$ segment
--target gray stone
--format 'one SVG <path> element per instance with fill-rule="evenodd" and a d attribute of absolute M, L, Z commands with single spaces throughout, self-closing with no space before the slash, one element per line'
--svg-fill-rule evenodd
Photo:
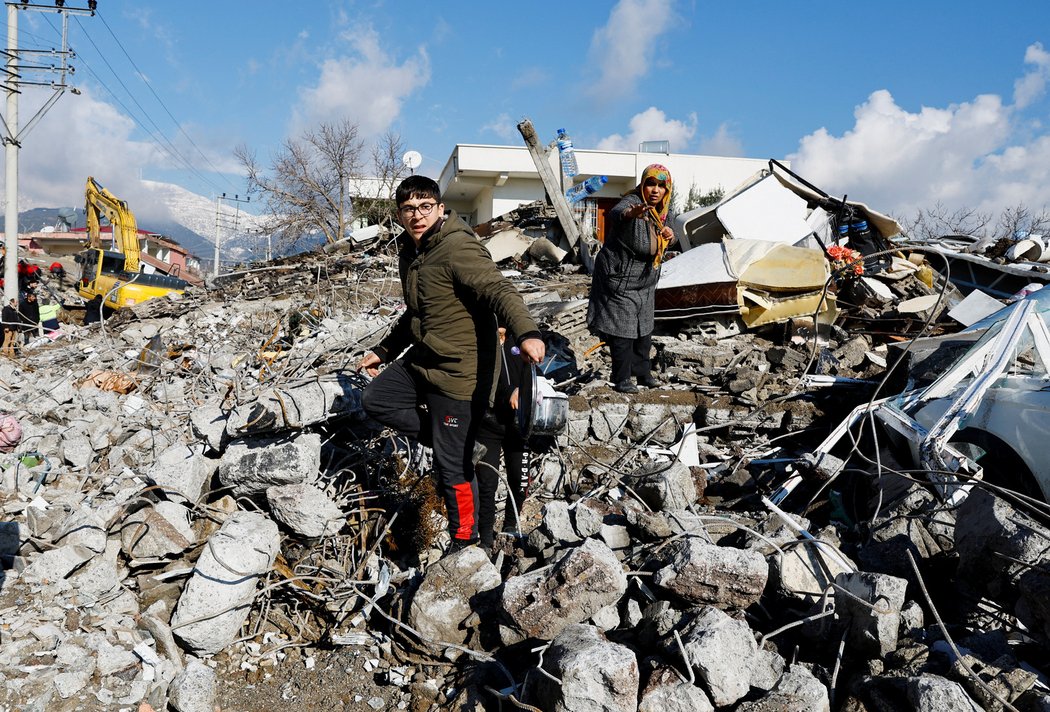
<path fill-rule="evenodd" d="M 625 403 L 610 402 L 602 404 L 600 408 L 594 408 L 591 412 L 591 429 L 597 442 L 609 442 L 620 435 L 628 423 L 629 405 Z"/>
<path fill-rule="evenodd" d="M 345 517 L 340 507 L 321 490 L 313 485 L 302 483 L 271 487 L 266 490 L 266 496 L 274 518 L 295 532 L 306 537 L 318 537 L 335 534 L 340 530 L 345 522 Z"/>
<path fill-rule="evenodd" d="M 161 501 L 152 506 L 145 506 L 131 512 L 122 523 L 119 532 L 123 550 L 130 557 L 136 559 L 161 558 L 180 554 L 195 543 L 196 538 L 188 519 L 188 510 L 173 501 Z"/>
<path fill-rule="evenodd" d="M 900 613 L 905 601 L 907 581 L 890 575 L 865 572 L 840 574 L 836 578 L 836 584 L 846 591 L 836 589 L 835 597 L 836 611 L 848 628 L 848 643 L 854 654 L 880 658 L 896 649 L 900 622 Z"/>
<path fill-rule="evenodd" d="M 620 625 L 620 617 L 616 604 L 604 607 L 592 616 L 590 620 L 593 625 L 599 630 L 604 633 L 614 629 Z"/>
<path fill-rule="evenodd" d="M 669 564 L 657 571 L 653 579 L 654 584 L 671 591 L 690 603 L 726 607 L 745 608 L 756 602 L 762 595 L 768 576 L 768 565 L 765 559 L 756 552 L 707 544 L 695 538 L 685 538 L 669 546 Z"/>
<path fill-rule="evenodd" d="M 622 525 L 602 524 L 599 533 L 599 538 L 611 549 L 615 551 L 621 551 L 630 548 L 631 544 L 631 540 L 626 526 Z"/>
<path fill-rule="evenodd" d="M 774 650 L 759 649 L 755 655 L 750 683 L 753 688 L 768 691 L 773 690 L 783 675 L 786 666 L 786 662 L 782 656 Z"/>
<path fill-rule="evenodd" d="M 789 666 L 774 688 L 772 692 L 792 697 L 800 702 L 798 706 L 799 711 L 814 712 L 830 712 L 830 703 L 828 690 L 807 668 L 796 664 Z"/>
<path fill-rule="evenodd" d="M 304 383 L 286 388 L 268 390 L 261 393 L 255 401 L 238 406 L 230 413 L 226 427 L 227 434 L 232 438 L 296 429 L 335 418 L 354 415 L 363 416 L 362 392 L 347 374 L 337 371 L 315 377 Z"/>
<path fill-rule="evenodd" d="M 917 712 L 981 712 L 981 708 L 970 698 L 959 684 L 938 676 L 929 674 L 916 678 L 909 678 L 907 685 L 907 695 L 909 701 Z"/>
<path fill-rule="evenodd" d="M 635 402 L 631 407 L 628 418 L 627 433 L 632 440 L 640 441 L 648 439 L 657 444 L 668 445 L 674 443 L 677 437 L 680 422 L 688 422 L 692 417 L 693 406 L 675 408 L 668 404 Z"/>
<path fill-rule="evenodd" d="M 218 471 L 219 480 L 223 485 L 232 487 L 234 496 L 250 495 L 264 492 L 269 486 L 315 482 L 318 475 L 321 445 L 320 434 L 306 433 L 291 439 L 264 438 L 232 442 L 220 460 Z"/>
<path fill-rule="evenodd" d="M 577 501 L 573 509 L 575 530 L 581 537 L 591 537 L 597 535 L 600 531 L 607 509 L 606 505 L 593 499 L 587 498 Z"/>
<path fill-rule="evenodd" d="M 636 712 L 639 678 L 638 666 L 633 652 L 627 647 L 608 641 L 603 634 L 592 626 L 582 625 L 569 625 L 553 641 L 543 655 L 543 669 L 561 681 L 559 685 L 545 676 L 536 676 L 536 704 L 547 712 Z"/>
<path fill-rule="evenodd" d="M 512 577 L 505 582 L 502 598 L 502 608 L 515 627 L 529 637 L 551 640 L 569 625 L 583 622 L 603 608 L 618 601 L 627 589 L 627 578 L 614 553 L 604 544 L 594 539 L 587 539 L 580 545 L 571 549 L 549 570 Z"/>
<path fill-rule="evenodd" d="M 225 442 L 228 414 L 215 404 L 208 404 L 193 410 L 190 415 L 190 421 L 195 435 L 206 443 L 211 450 L 221 452 Z"/>
<path fill-rule="evenodd" d="M 162 488 L 166 497 L 193 503 L 198 501 L 219 465 L 218 461 L 205 457 L 203 445 L 198 443 L 189 446 L 178 443 L 162 451 L 147 473 L 147 477 Z"/>
<path fill-rule="evenodd" d="M 952 675 L 972 698 L 985 709 L 1002 709 L 1002 705 L 997 701 L 996 697 L 1013 703 L 1036 684 L 1039 676 L 1035 673 L 1020 667 L 1016 659 L 1009 655 L 1004 655 L 990 663 L 984 661 L 972 654 L 964 654 L 961 659 L 956 659 L 952 667 Z M 967 672 L 967 668 L 974 673 L 994 692 L 995 696 L 982 686 Z"/>
<path fill-rule="evenodd" d="M 63 462 L 76 469 L 88 468 L 95 456 L 95 451 L 86 435 L 75 431 L 71 431 L 61 440 L 60 451 L 60 456 Z"/>
<path fill-rule="evenodd" d="M 567 432 L 570 442 L 581 445 L 587 442 L 589 436 L 590 420 L 591 415 L 589 411 L 578 412 L 570 410 L 568 422 Z"/>
<path fill-rule="evenodd" d="M 172 619 L 171 626 L 174 634 L 192 650 L 207 654 L 216 653 L 236 638 L 255 598 L 258 578 L 269 571 L 279 550 L 280 537 L 277 525 L 264 515 L 253 512 L 239 511 L 230 514 L 218 532 L 210 537 L 195 565 L 193 575 L 187 583 Z"/>
<path fill-rule="evenodd" d="M 528 540 L 530 545 L 537 550 L 542 550 L 552 545 L 560 547 L 568 544 L 572 544 L 580 541 L 580 537 L 574 529 L 571 521 L 568 502 L 560 499 L 550 501 L 543 506 L 540 525 L 530 532 Z"/>
<path fill-rule="evenodd" d="M 53 533 L 53 542 L 59 546 L 73 544 L 80 545 L 95 553 L 100 553 L 105 550 L 107 541 L 106 525 L 98 513 L 85 507 L 80 507 L 71 512 L 67 518 L 59 525 Z"/>
<path fill-rule="evenodd" d="M 69 579 L 78 591 L 100 598 L 108 596 L 119 589 L 123 577 L 118 567 L 118 558 L 121 548 L 119 541 L 114 539 L 108 541 L 104 553 L 96 555 L 81 568 L 72 574 Z"/>
<path fill-rule="evenodd" d="M 733 704 L 748 693 L 753 675 L 757 646 L 753 635 L 746 623 L 732 618 L 717 608 L 710 606 L 704 606 L 698 610 L 697 615 L 688 623 L 680 635 L 690 665 L 704 683 L 714 705 L 720 707 Z M 665 654 L 676 659 L 682 658 L 673 636 L 665 641 Z"/>
<path fill-rule="evenodd" d="M 675 510 L 684 510 L 697 501 L 697 493 L 692 473 L 687 466 L 676 460 L 668 465 L 663 463 L 634 472 L 630 480 L 632 488 L 650 508 L 656 511 Z"/>
<path fill-rule="evenodd" d="M 427 569 L 425 577 L 413 597 L 409 612 L 409 624 L 419 632 L 425 640 L 433 642 L 463 644 L 467 639 L 469 628 L 465 623 L 475 611 L 480 594 L 497 588 L 501 582 L 500 574 L 480 547 L 468 547 L 445 557 Z"/>
<path fill-rule="evenodd" d="M 705 693 L 698 687 L 682 680 L 677 672 L 668 668 L 660 668 L 653 673 L 641 695 L 638 712 L 713 712 L 713 706 Z"/>
<path fill-rule="evenodd" d="M 108 677 L 120 672 L 135 668 L 138 664 L 138 657 L 130 650 L 120 645 L 112 645 L 104 636 L 99 635 L 92 646 L 95 652 L 97 670 L 100 676 Z"/>
<path fill-rule="evenodd" d="M 21 580 L 27 583 L 52 583 L 65 578 L 95 556 L 94 552 L 84 547 L 77 545 L 67 545 L 43 552 L 32 557 L 31 562 L 20 575 Z"/>
<path fill-rule="evenodd" d="M 833 554 L 812 540 L 803 540 L 792 546 L 782 548 L 783 553 L 779 552 L 771 556 L 770 565 L 771 577 L 775 584 L 777 592 L 784 596 L 812 604 L 817 602 L 839 574 L 848 573 L 851 569 L 846 567 L 842 561 L 845 557 L 839 554 Z"/>
<path fill-rule="evenodd" d="M 196 658 L 191 658 L 181 672 L 176 675 L 169 689 L 170 696 L 169 701 L 172 707 L 179 712 L 212 712 L 216 709 L 217 677 L 213 669 Z"/>
<path fill-rule="evenodd" d="M 87 672 L 62 672 L 54 676 L 54 685 L 57 692 L 61 698 L 68 699 L 82 690 L 89 682 L 91 674 Z"/>

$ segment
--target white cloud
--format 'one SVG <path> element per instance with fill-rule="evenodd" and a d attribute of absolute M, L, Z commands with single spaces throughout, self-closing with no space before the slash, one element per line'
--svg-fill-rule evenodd
<path fill-rule="evenodd" d="M 736 157 L 743 156 L 743 145 L 739 138 L 734 135 L 727 123 L 722 123 L 713 135 L 700 138 L 698 153 L 702 155 Z"/>
<path fill-rule="evenodd" d="M 995 95 L 979 95 L 971 100 L 942 108 L 924 107 L 914 113 L 899 107 L 887 90 L 874 91 L 855 111 L 855 125 L 839 137 L 822 128 L 803 138 L 791 159 L 795 171 L 836 197 L 845 194 L 883 211 L 910 217 L 915 211 L 940 204 L 949 209 L 973 208 L 996 216 L 1005 208 L 1022 204 L 1037 212 L 1049 206 L 1050 164 L 1050 137 L 1037 121 L 1031 121 L 1022 111 L 1043 91 L 1050 58 L 1040 45 L 1031 45 L 1026 53 L 1025 62 L 1037 66 L 1017 83 L 1012 106 Z"/>
<path fill-rule="evenodd" d="M 660 36 L 672 26 L 673 11 L 671 3 L 666 0 L 620 0 L 612 10 L 606 24 L 596 30 L 593 36 L 587 62 L 599 72 L 599 78 L 588 85 L 587 93 L 601 101 L 611 101 L 630 94 L 639 80 L 649 72 Z"/>
<path fill-rule="evenodd" d="M 1025 64 L 1034 65 L 1022 78 L 1015 81 L 1014 96 L 1015 105 L 1019 108 L 1023 108 L 1029 105 L 1044 94 L 1047 82 L 1050 77 L 1050 53 L 1046 52 L 1041 43 L 1035 43 L 1027 48 L 1025 56 Z"/>
<path fill-rule="evenodd" d="M 521 136 L 517 130 L 517 125 L 507 113 L 501 113 L 492 121 L 482 127 L 482 131 L 492 132 L 504 140 L 512 140 L 517 136 Z"/>
<path fill-rule="evenodd" d="M 428 83 L 430 78 L 430 62 L 425 50 L 420 48 L 418 54 L 399 64 L 383 50 L 379 36 L 372 28 L 345 33 L 351 49 L 349 55 L 324 60 L 317 85 L 300 89 L 301 105 L 295 109 L 292 120 L 292 133 L 300 133 L 303 129 L 315 127 L 318 122 L 330 122 L 348 119 L 357 124 L 362 137 L 376 136 L 387 130 L 399 115 L 404 100 L 414 92 Z"/>
<path fill-rule="evenodd" d="M 637 151 L 640 143 L 644 141 L 669 140 L 671 152 L 681 153 L 685 151 L 697 130 L 697 117 L 695 113 L 690 114 L 687 121 L 668 119 L 663 111 L 655 107 L 651 107 L 632 117 L 629 122 L 629 131 L 627 135 L 614 134 L 599 140 L 596 147 L 600 150 Z"/>
<path fill-rule="evenodd" d="M 166 166 L 170 159 L 151 143 L 132 139 L 135 123 L 111 105 L 98 99 L 86 88 L 81 96 L 66 95 L 24 136 L 19 154 L 19 210 L 37 207 L 83 207 L 85 179 L 91 175 L 121 198 L 128 201 L 136 215 L 149 212 L 154 201 L 142 187 L 139 180 L 143 169 L 150 166 Z M 24 126 L 44 99 L 42 92 L 25 92 L 18 111 Z"/>

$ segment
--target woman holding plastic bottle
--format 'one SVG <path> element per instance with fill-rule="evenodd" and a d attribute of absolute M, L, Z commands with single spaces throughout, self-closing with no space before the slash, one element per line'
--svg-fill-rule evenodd
<path fill-rule="evenodd" d="M 609 346 L 612 359 L 611 379 L 617 392 L 638 393 L 638 388 L 631 380 L 633 375 L 639 385 L 651 388 L 660 385 L 651 372 L 650 356 L 654 317 L 655 291 L 664 251 L 674 240 L 673 230 L 666 225 L 673 187 L 670 173 L 663 165 L 653 164 L 644 169 L 638 186 L 623 197 L 607 216 L 604 245 L 595 261 L 588 313 L 588 324 Z"/>

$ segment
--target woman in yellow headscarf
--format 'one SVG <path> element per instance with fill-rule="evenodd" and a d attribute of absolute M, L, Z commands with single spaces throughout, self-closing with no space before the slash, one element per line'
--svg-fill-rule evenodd
<path fill-rule="evenodd" d="M 645 169 L 636 188 L 624 196 L 608 215 L 604 245 L 595 261 L 588 313 L 588 324 L 609 345 L 612 358 L 612 381 L 616 390 L 626 393 L 638 393 L 632 375 L 639 385 L 652 388 L 660 385 L 651 372 L 650 356 L 654 317 L 655 291 L 664 251 L 674 240 L 673 230 L 666 225 L 673 187 L 670 173 L 663 165 L 653 164 Z"/>

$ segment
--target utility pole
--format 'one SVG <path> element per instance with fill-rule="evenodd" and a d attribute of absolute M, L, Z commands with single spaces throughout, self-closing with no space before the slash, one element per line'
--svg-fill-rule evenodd
<path fill-rule="evenodd" d="M 246 203 L 250 202 L 250 196 L 242 199 L 236 194 L 231 198 L 226 195 L 226 193 L 223 193 L 216 198 L 217 204 L 215 236 L 214 244 L 215 244 L 213 276 L 218 277 L 220 273 L 220 250 L 222 229 L 227 229 L 231 231 L 236 231 L 240 209 L 235 207 L 233 215 L 223 214 L 222 207 L 222 202 L 225 201 L 229 203 Z"/>
<path fill-rule="evenodd" d="M 4 272 L 4 304 L 18 296 L 17 264 L 18 260 L 18 154 L 23 137 L 54 104 L 66 89 L 66 74 L 74 71 L 67 61 L 76 55 L 67 45 L 69 14 L 94 16 L 97 5 L 96 0 L 87 0 L 87 8 L 65 7 L 65 0 L 55 0 L 54 6 L 20 2 L 6 2 L 8 28 L 6 50 L 0 52 L 7 58 L 0 84 L 7 93 L 6 108 L 1 141 L 5 148 L 5 218 L 4 222 L 6 258 Z M 61 50 L 18 50 L 18 12 L 28 10 L 60 13 L 63 22 Z M 50 86 L 54 92 L 50 98 L 20 131 L 19 127 L 18 97 L 22 86 Z M 60 65 L 31 64 L 20 61 L 20 57 L 34 54 L 60 58 Z M 31 72 L 53 72 L 58 74 L 57 80 L 45 81 L 31 81 L 22 74 Z M 74 88 L 73 93 L 80 93 Z"/>

